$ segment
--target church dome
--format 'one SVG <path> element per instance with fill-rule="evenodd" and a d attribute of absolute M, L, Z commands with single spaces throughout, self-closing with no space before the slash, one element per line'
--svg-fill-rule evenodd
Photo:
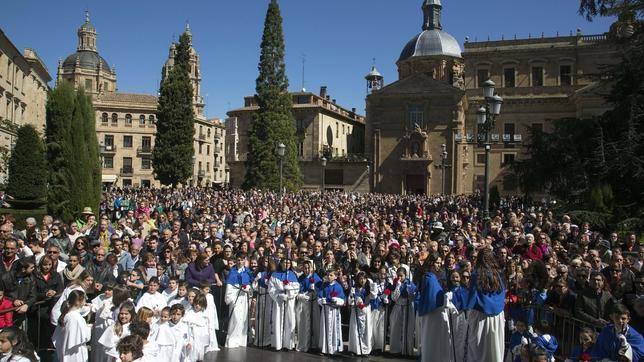
<path fill-rule="evenodd" d="M 461 58 L 461 47 L 454 37 L 448 33 L 442 30 L 441 18 L 442 6 L 440 0 L 424 0 L 422 7 L 423 13 L 423 22 L 422 31 L 409 41 L 405 46 L 398 61 L 402 61 L 412 57 L 433 56 L 448 56 Z"/>
<path fill-rule="evenodd" d="M 454 37 L 447 32 L 437 29 L 432 29 L 430 30 L 424 30 L 407 43 L 400 55 L 399 61 L 401 61 L 416 56 L 430 56 L 443 55 L 461 58 L 461 50 L 460 46 Z"/>
<path fill-rule="evenodd" d="M 108 62 L 96 52 L 92 51 L 78 51 L 70 55 L 65 59 L 62 65 L 66 68 L 75 66 L 77 57 L 79 59 L 81 68 L 90 69 L 97 69 L 100 63 L 103 69 L 110 70 Z"/>

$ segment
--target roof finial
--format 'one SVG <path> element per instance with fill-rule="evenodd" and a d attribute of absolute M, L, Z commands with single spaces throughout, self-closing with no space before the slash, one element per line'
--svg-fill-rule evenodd
<path fill-rule="evenodd" d="M 90 17 L 89 12 L 87 9 L 85 12 L 85 22 L 88 23 L 90 22 Z"/>
<path fill-rule="evenodd" d="M 190 32 L 190 29 L 189 20 L 187 17 L 186 22 L 185 31 L 188 32 Z"/>
<path fill-rule="evenodd" d="M 441 21 L 440 20 L 442 5 L 440 0 L 424 0 L 422 7 L 424 18 L 423 23 L 422 30 L 429 30 L 438 29 L 438 30 L 442 29 Z"/>

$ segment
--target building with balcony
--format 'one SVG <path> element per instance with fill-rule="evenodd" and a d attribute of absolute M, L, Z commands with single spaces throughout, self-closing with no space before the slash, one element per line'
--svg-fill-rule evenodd
<path fill-rule="evenodd" d="M 156 95 L 128 93 L 117 91 L 116 82 L 116 70 L 98 53 L 96 31 L 87 14 L 85 20 L 78 31 L 78 44 L 77 51 L 58 63 L 58 82 L 65 81 L 73 82 L 76 87 L 82 87 L 92 95 L 96 118 L 97 137 L 100 145 L 103 164 L 102 180 L 105 186 L 115 185 L 120 187 L 137 186 L 161 186 L 154 177 L 152 163 L 152 153 L 155 142 L 158 99 Z M 195 116 L 195 128 L 194 147 L 195 151 L 193 176 L 188 182 L 192 184 L 212 185 L 215 180 L 215 174 L 213 170 L 215 143 L 224 141 L 214 137 L 214 123 L 206 119 L 204 114 L 205 104 L 200 92 L 201 77 L 199 55 L 191 45 L 190 54 L 191 69 L 190 76 L 193 87 L 193 109 Z M 173 66 L 176 53 L 176 43 L 170 45 L 168 57 L 162 71 L 167 74 Z M 192 35 L 187 25 L 186 31 L 192 41 Z"/>
<path fill-rule="evenodd" d="M 322 184 L 322 173 L 325 173 L 325 184 L 328 189 L 357 190 L 368 191 L 368 163 L 364 153 L 365 117 L 355 112 L 355 108 L 349 110 L 341 106 L 328 94 L 327 87 L 323 86 L 318 94 L 305 91 L 291 93 L 297 141 L 297 149 L 300 168 L 304 177 L 304 189 L 319 189 Z M 245 166 L 248 150 L 248 133 L 253 121 L 253 114 L 259 110 L 254 96 L 246 96 L 244 100 L 244 107 L 229 111 L 226 123 L 226 160 L 229 170 L 230 184 L 234 187 L 240 186 L 243 182 L 246 170 Z M 322 157 L 327 160 L 326 167 L 322 167 Z"/>
<path fill-rule="evenodd" d="M 485 149 L 477 140 L 476 112 L 484 101 L 481 85 L 490 78 L 495 83 L 497 92 L 504 100 L 501 114 L 491 135 L 492 143 L 490 155 L 490 182 L 503 194 L 520 193 L 517 182 L 508 170 L 512 161 L 525 157 L 531 128 L 550 129 L 553 120 L 565 118 L 587 118 L 602 114 L 608 107 L 601 95 L 607 92 L 598 82 L 601 65 L 613 63 L 619 57 L 606 38 L 618 35 L 613 32 L 586 36 L 580 31 L 566 36 L 536 37 L 490 41 L 465 41 L 463 50 L 458 42 L 444 30 L 440 18 L 442 6 L 440 1 L 423 1 L 422 14 L 424 18 L 422 31 L 405 45 L 397 62 L 399 79 L 385 86 L 382 77 L 367 76 L 368 83 L 366 135 L 366 150 L 372 163 L 371 188 L 374 192 L 413 194 L 434 194 L 443 192 L 461 194 L 484 189 Z M 442 162 L 442 144 L 447 151 L 448 158 Z"/>
<path fill-rule="evenodd" d="M 44 133 L 46 117 L 46 104 L 49 88 L 48 83 L 52 79 L 44 63 L 33 49 L 27 48 L 22 52 L 15 46 L 4 32 L 0 28 L 0 150 L 9 152 L 15 142 L 17 128 L 25 124 L 32 124 L 40 134 Z M 6 174 L 0 172 L 0 180 L 5 180 Z"/>

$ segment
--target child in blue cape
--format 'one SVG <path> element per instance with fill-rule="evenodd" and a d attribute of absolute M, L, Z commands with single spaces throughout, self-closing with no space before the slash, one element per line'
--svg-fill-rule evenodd
<path fill-rule="evenodd" d="M 644 356 L 644 340 L 640 334 L 627 323 L 630 321 L 630 311 L 624 306 L 620 304 L 615 306 L 611 315 L 612 323 L 603 328 L 592 350 L 592 357 L 595 359 L 607 359 L 615 361 L 627 360 L 634 362 L 639 362 Z"/>

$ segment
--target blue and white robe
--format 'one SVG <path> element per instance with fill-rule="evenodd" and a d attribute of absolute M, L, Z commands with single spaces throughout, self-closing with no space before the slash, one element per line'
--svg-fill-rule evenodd
<path fill-rule="evenodd" d="M 335 281 L 332 283 L 324 283 L 318 294 L 318 303 L 321 307 L 320 324 L 320 335 L 319 346 L 321 346 L 321 352 L 325 354 L 335 354 L 343 351 L 342 330 L 340 309 L 345 303 L 345 296 L 344 291 L 340 285 Z"/>
<path fill-rule="evenodd" d="M 300 290 L 297 299 L 296 311 L 297 317 L 297 331 L 298 343 L 296 347 L 297 351 L 306 352 L 312 349 L 318 348 L 318 344 L 320 336 L 319 332 L 320 318 L 320 307 L 317 302 L 317 294 L 323 284 L 322 279 L 315 273 L 311 273 L 313 274 L 300 276 L 299 281 Z"/>
<path fill-rule="evenodd" d="M 247 344 L 247 339 L 249 315 L 248 312 L 249 308 L 250 294 L 252 290 L 251 286 L 252 278 L 249 269 L 243 267 L 239 269 L 233 266 L 226 280 L 225 302 L 229 307 L 229 316 L 228 331 L 225 344 L 227 348 L 245 347 Z"/>

